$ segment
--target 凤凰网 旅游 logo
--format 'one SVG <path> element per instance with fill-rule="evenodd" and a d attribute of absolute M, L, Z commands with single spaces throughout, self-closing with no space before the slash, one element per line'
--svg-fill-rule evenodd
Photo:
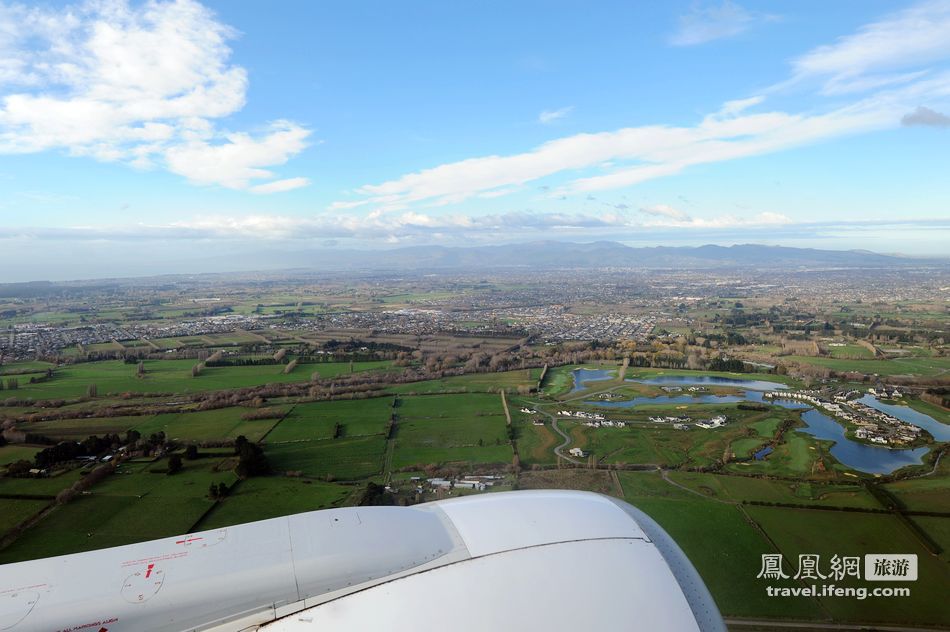
<path fill-rule="evenodd" d="M 831 579 L 839 581 L 849 578 L 863 579 L 869 581 L 917 581 L 917 554 L 867 554 L 863 556 L 845 556 L 833 555 L 823 564 L 821 554 L 799 554 L 796 567 L 792 567 L 791 562 L 786 563 L 782 554 L 774 553 L 761 555 L 761 568 L 756 578 L 778 580 L 788 579 L 799 580 L 820 580 Z"/>
<path fill-rule="evenodd" d="M 781 597 L 850 597 L 862 600 L 871 597 L 906 597 L 910 595 L 910 587 L 838 586 L 832 582 L 841 582 L 853 584 L 855 579 L 867 582 L 909 582 L 918 580 L 917 554 L 868 554 L 861 556 L 842 556 L 836 554 L 824 561 L 820 554 L 799 554 L 796 566 L 786 561 L 781 553 L 770 553 L 761 555 L 761 565 L 757 578 L 765 580 L 787 580 L 784 586 L 766 586 L 768 596 Z"/>

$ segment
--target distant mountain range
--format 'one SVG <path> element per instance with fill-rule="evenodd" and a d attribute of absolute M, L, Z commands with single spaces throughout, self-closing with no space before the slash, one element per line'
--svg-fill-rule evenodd
<path fill-rule="evenodd" d="M 597 268 L 608 267 L 631 268 L 688 268 L 701 269 L 754 267 L 759 268 L 823 268 L 836 267 L 855 268 L 934 265 L 950 265 L 950 259 L 920 259 L 879 254 L 861 250 L 839 251 L 757 245 L 753 244 L 728 246 L 707 245 L 696 247 L 629 247 L 616 242 L 604 241 L 581 243 L 542 241 L 521 244 L 463 247 L 418 246 L 372 251 L 337 249 L 292 252 L 274 251 L 268 254 L 269 269 L 277 262 L 287 267 L 329 270 L 422 270 L 518 268 Z"/>
<path fill-rule="evenodd" d="M 193 257 L 141 262 L 124 268 L 122 277 L 160 281 L 164 275 L 187 275 L 247 273 L 277 275 L 284 271 L 329 272 L 436 272 L 492 270 L 543 270 L 611 268 L 713 270 L 717 269 L 780 270 L 863 269 L 930 267 L 950 268 L 950 258 L 918 258 L 896 255 L 885 255 L 862 250 L 837 251 L 748 244 L 729 246 L 706 245 L 697 247 L 629 247 L 616 242 L 604 241 L 584 243 L 541 241 L 517 244 L 463 247 L 415 246 L 381 250 L 365 250 L 329 248 L 292 250 L 287 248 L 248 249 L 209 256 L 203 253 Z M 54 273 L 35 270 L 38 278 L 47 273 L 54 279 L 93 279 L 77 282 L 87 288 L 115 279 L 111 265 L 70 268 L 73 277 L 66 276 L 57 266 Z M 36 281 L 24 283 L 0 283 L 0 296 L 40 296 L 66 291 L 67 287 L 55 282 Z"/>

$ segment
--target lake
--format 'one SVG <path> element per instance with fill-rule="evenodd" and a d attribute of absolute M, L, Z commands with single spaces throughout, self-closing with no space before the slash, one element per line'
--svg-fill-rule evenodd
<path fill-rule="evenodd" d="M 597 369 L 588 369 L 583 368 L 572 371 L 574 379 L 574 385 L 571 391 L 573 393 L 587 388 L 586 384 L 589 382 L 609 380 L 615 378 L 615 371 L 611 370 Z"/>
<path fill-rule="evenodd" d="M 660 376 L 655 378 L 645 379 L 628 379 L 627 381 L 651 385 L 700 386 L 729 386 L 758 391 L 768 391 L 789 389 L 787 385 L 781 383 L 758 380 L 747 380 L 714 376 Z"/>
<path fill-rule="evenodd" d="M 896 449 L 859 443 L 846 438 L 844 427 L 831 418 L 813 409 L 803 413 L 802 418 L 809 427 L 797 430 L 820 439 L 836 441 L 829 452 L 842 463 L 857 470 L 870 473 L 888 474 L 904 466 L 921 464 L 923 456 L 930 450 L 927 446 L 914 449 Z"/>
<path fill-rule="evenodd" d="M 938 441 L 950 441 L 950 426 L 944 424 L 933 418 L 906 405 L 896 405 L 883 403 L 873 396 L 866 395 L 857 401 L 902 420 L 925 429 Z"/>

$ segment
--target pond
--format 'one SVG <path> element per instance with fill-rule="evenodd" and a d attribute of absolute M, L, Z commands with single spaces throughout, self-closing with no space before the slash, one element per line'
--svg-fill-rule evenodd
<path fill-rule="evenodd" d="M 574 379 L 574 385 L 571 391 L 573 393 L 588 388 L 587 385 L 588 382 L 609 380 L 615 378 L 615 372 L 612 370 L 579 368 L 572 371 Z"/>
<path fill-rule="evenodd" d="M 775 450 L 771 445 L 768 445 L 756 452 L 755 452 L 753 456 L 755 460 L 763 460 L 770 454 Z"/>

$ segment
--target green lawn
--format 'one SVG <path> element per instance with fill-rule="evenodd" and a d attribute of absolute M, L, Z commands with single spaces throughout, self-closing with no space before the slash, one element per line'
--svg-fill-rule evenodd
<path fill-rule="evenodd" d="M 737 502 L 745 501 L 776 502 L 809 505 L 822 505 L 840 507 L 854 507 L 880 509 L 881 505 L 859 484 L 838 484 L 803 481 L 793 481 L 675 471 L 667 474 L 672 480 L 711 498 Z"/>
<path fill-rule="evenodd" d="M 937 511 L 950 513 L 950 464 L 946 455 L 942 459 L 937 475 L 928 476 L 885 484 L 883 487 L 897 498 L 910 511 Z"/>
<path fill-rule="evenodd" d="M 0 535 L 4 534 L 16 525 L 39 512 L 50 503 L 50 501 L 36 500 L 10 499 L 0 499 Z"/>
<path fill-rule="evenodd" d="M 292 411 L 267 437 L 268 444 L 303 440 L 328 439 L 333 437 L 335 424 L 342 424 L 344 437 L 364 436 L 385 433 L 392 409 L 393 397 L 383 397 L 368 399 L 332 401 L 297 404 Z"/>
<path fill-rule="evenodd" d="M 10 478 L 4 477 L 0 478 L 0 494 L 54 496 L 61 491 L 70 487 L 82 476 L 77 468 L 66 472 L 58 472 L 53 476 L 41 478 Z"/>
<path fill-rule="evenodd" d="M 244 420 L 241 415 L 256 410 L 251 408 L 233 407 L 203 411 L 137 416 L 71 419 L 21 424 L 20 429 L 60 439 L 80 440 L 91 435 L 123 434 L 130 429 L 135 429 L 146 437 L 160 431 L 165 432 L 167 437 L 181 442 L 230 441 L 241 435 L 253 440 L 258 440 L 276 423 L 277 419 Z"/>
<path fill-rule="evenodd" d="M 482 447 L 474 446 L 442 447 L 424 447 L 401 444 L 397 441 L 394 453 L 392 467 L 396 469 L 411 467 L 421 468 L 431 464 L 488 464 L 507 465 L 512 462 L 513 454 L 510 446 L 506 443 L 499 445 L 491 445 Z"/>
<path fill-rule="evenodd" d="M 210 529 L 297 513 L 339 506 L 354 492 L 354 488 L 330 483 L 276 476 L 247 479 L 239 483 L 228 497 L 219 503 L 198 526 L 200 530 Z"/>
<path fill-rule="evenodd" d="M 28 371 L 38 374 L 44 372 L 49 368 L 56 366 L 51 363 L 40 361 L 19 361 L 0 365 L 0 376 L 7 376 L 18 377 L 15 374 Z M 29 375 L 26 375 L 26 381 L 29 381 Z"/>
<path fill-rule="evenodd" d="M 552 430 L 548 417 L 538 414 L 526 414 L 519 411 L 522 406 L 533 408 L 533 404 L 527 404 L 523 401 L 516 399 L 508 402 L 514 426 L 520 459 L 523 466 L 529 466 L 536 463 L 545 464 L 556 463 L 556 458 L 552 449 L 563 440 Z M 535 426 L 531 421 L 536 418 L 543 419 L 545 426 Z"/>
<path fill-rule="evenodd" d="M 761 474 L 794 477 L 807 476 L 813 473 L 814 463 L 821 458 L 824 453 L 818 450 L 818 441 L 809 435 L 797 432 L 793 429 L 785 433 L 783 440 L 766 459 L 759 461 L 733 462 L 727 465 L 727 470 L 742 474 Z"/>
<path fill-rule="evenodd" d="M 499 394 L 467 394 L 400 397 L 395 411 L 398 417 L 393 462 L 394 468 L 445 462 L 510 463 L 513 455 L 506 434 L 506 423 Z"/>
<path fill-rule="evenodd" d="M 877 374 L 886 376 L 897 375 L 914 375 L 927 377 L 936 375 L 950 369 L 950 357 L 911 357 L 886 360 L 882 359 L 854 360 L 819 357 L 789 356 L 789 359 L 804 363 L 823 367 L 840 372 L 858 372 L 868 374 Z"/>
<path fill-rule="evenodd" d="M 945 562 L 950 562 L 950 518 L 946 517 L 918 516 L 913 516 L 912 520 L 920 527 L 939 545 L 942 550 L 941 557 Z"/>
<path fill-rule="evenodd" d="M 249 412 L 253 413 L 254 409 L 234 407 L 214 410 L 142 417 L 134 427 L 145 437 L 160 431 L 165 432 L 166 437 L 182 442 L 231 441 L 242 435 L 252 441 L 257 441 L 277 423 L 278 419 L 243 420 L 242 415 Z"/>
<path fill-rule="evenodd" d="M 481 392 L 496 392 L 502 389 L 512 392 L 517 391 L 518 386 L 535 387 L 540 376 L 541 369 L 527 369 L 521 370 L 493 373 L 481 373 L 450 377 L 438 380 L 433 380 L 395 385 L 389 388 L 386 392 L 406 394 L 418 394 L 465 391 L 474 393 Z"/>
<path fill-rule="evenodd" d="M 622 471 L 617 473 L 623 489 L 623 497 L 629 502 L 634 504 L 643 498 L 657 498 L 687 500 L 701 500 L 691 493 L 665 481 L 657 471 Z"/>
<path fill-rule="evenodd" d="M 13 445 L 10 444 L 0 447 L 0 468 L 12 463 L 21 460 L 26 460 L 32 462 L 36 453 L 46 446 L 41 446 Z"/>
<path fill-rule="evenodd" d="M 577 422 L 560 421 L 559 426 L 569 430 L 577 446 L 593 453 L 598 460 L 605 463 L 634 464 L 659 464 L 672 467 L 687 466 L 701 467 L 711 465 L 722 459 L 725 453 L 733 451 L 735 443 L 745 441 L 749 449 L 762 444 L 765 438 L 748 438 L 746 432 L 753 420 L 759 420 L 765 413 L 738 410 L 734 405 L 694 405 L 684 409 L 679 406 L 673 411 L 668 405 L 661 413 L 686 413 L 697 420 L 721 413 L 726 414 L 729 421 L 725 427 L 708 429 L 691 427 L 687 430 L 673 429 L 672 424 L 636 423 L 623 428 L 590 428 Z M 644 418 L 648 413 L 641 411 L 637 415 Z M 611 410 L 610 417 L 619 417 Z M 648 414 L 658 413 L 651 409 Z"/>
<path fill-rule="evenodd" d="M 108 522 L 104 517 L 118 515 L 130 506 L 131 499 L 124 497 L 94 496 L 81 496 L 71 503 L 56 508 L 40 522 L 20 536 L 13 544 L 0 552 L 0 563 L 7 563 L 84 551 L 130 543 L 133 539 L 117 542 L 115 538 L 98 536 L 95 532 Z"/>
<path fill-rule="evenodd" d="M 676 541 L 704 579 L 722 613 L 727 616 L 799 618 L 811 619 L 820 618 L 821 612 L 812 599 L 770 599 L 765 591 L 765 585 L 756 576 L 760 568 L 762 554 L 773 552 L 772 546 L 744 518 L 736 506 L 700 499 L 640 497 L 629 493 L 625 485 L 626 499 L 656 520 Z"/>
<path fill-rule="evenodd" d="M 207 391 L 241 388 L 271 383 L 308 381 L 314 372 L 325 378 L 350 373 L 350 362 L 309 364 L 301 365 L 293 373 L 285 374 L 281 365 L 219 367 L 205 368 L 198 377 L 192 377 L 191 372 L 196 360 L 145 360 L 145 377 L 136 377 L 136 365 L 126 364 L 122 361 L 105 361 L 76 364 L 56 369 L 52 380 L 32 385 L 21 383 L 16 396 L 38 399 L 73 398 L 85 395 L 90 384 L 96 384 L 100 397 L 112 393 L 138 392 L 149 393 L 162 392 L 183 394 Z M 390 361 L 356 362 L 353 367 L 356 372 L 385 369 L 391 366 Z"/>
<path fill-rule="evenodd" d="M 329 477 L 338 480 L 353 480 L 365 478 L 381 473 L 386 445 L 386 439 L 381 436 L 369 436 L 334 440 L 306 441 L 266 446 L 265 452 L 272 466 L 277 472 L 298 471 L 307 476 L 322 479 Z"/>
<path fill-rule="evenodd" d="M 61 420 L 32 422 L 18 424 L 18 428 L 26 432 L 39 434 L 61 440 L 81 440 L 93 435 L 101 436 L 113 433 L 123 435 L 128 430 L 142 423 L 150 417 L 136 416 L 118 416 L 120 417 L 67 419 Z"/>
<path fill-rule="evenodd" d="M 436 395 L 401 399 L 396 411 L 399 420 L 396 434 L 397 444 L 427 447 L 456 447 L 494 444 L 498 441 L 506 442 L 506 422 L 498 396 L 484 395 Z"/>
<path fill-rule="evenodd" d="M 78 552 L 177 535 L 187 532 L 214 503 L 207 497 L 210 484 L 222 482 L 230 485 L 237 479 L 232 472 L 214 472 L 213 468 L 221 458 L 210 458 L 184 462 L 184 469 L 174 476 L 156 472 L 165 468 L 165 462 L 123 464 L 115 474 L 94 487 L 89 495 L 79 496 L 67 504 L 56 508 L 35 526 L 22 535 L 9 547 L 0 552 L 0 563 Z"/>
<path fill-rule="evenodd" d="M 828 354 L 833 358 L 858 359 L 873 359 L 874 355 L 870 350 L 863 346 L 856 344 L 847 344 L 844 346 L 828 346 Z"/>
<path fill-rule="evenodd" d="M 128 462 L 121 464 L 115 473 L 94 487 L 93 494 L 100 495 L 145 497 L 150 496 L 206 498 L 210 484 L 224 483 L 231 485 L 238 479 L 232 471 L 215 471 L 216 467 L 230 457 L 231 451 L 214 450 L 198 452 L 204 456 L 193 461 L 183 460 L 183 469 L 172 476 L 164 473 L 167 468 L 167 460 L 163 459 L 153 462 Z"/>

